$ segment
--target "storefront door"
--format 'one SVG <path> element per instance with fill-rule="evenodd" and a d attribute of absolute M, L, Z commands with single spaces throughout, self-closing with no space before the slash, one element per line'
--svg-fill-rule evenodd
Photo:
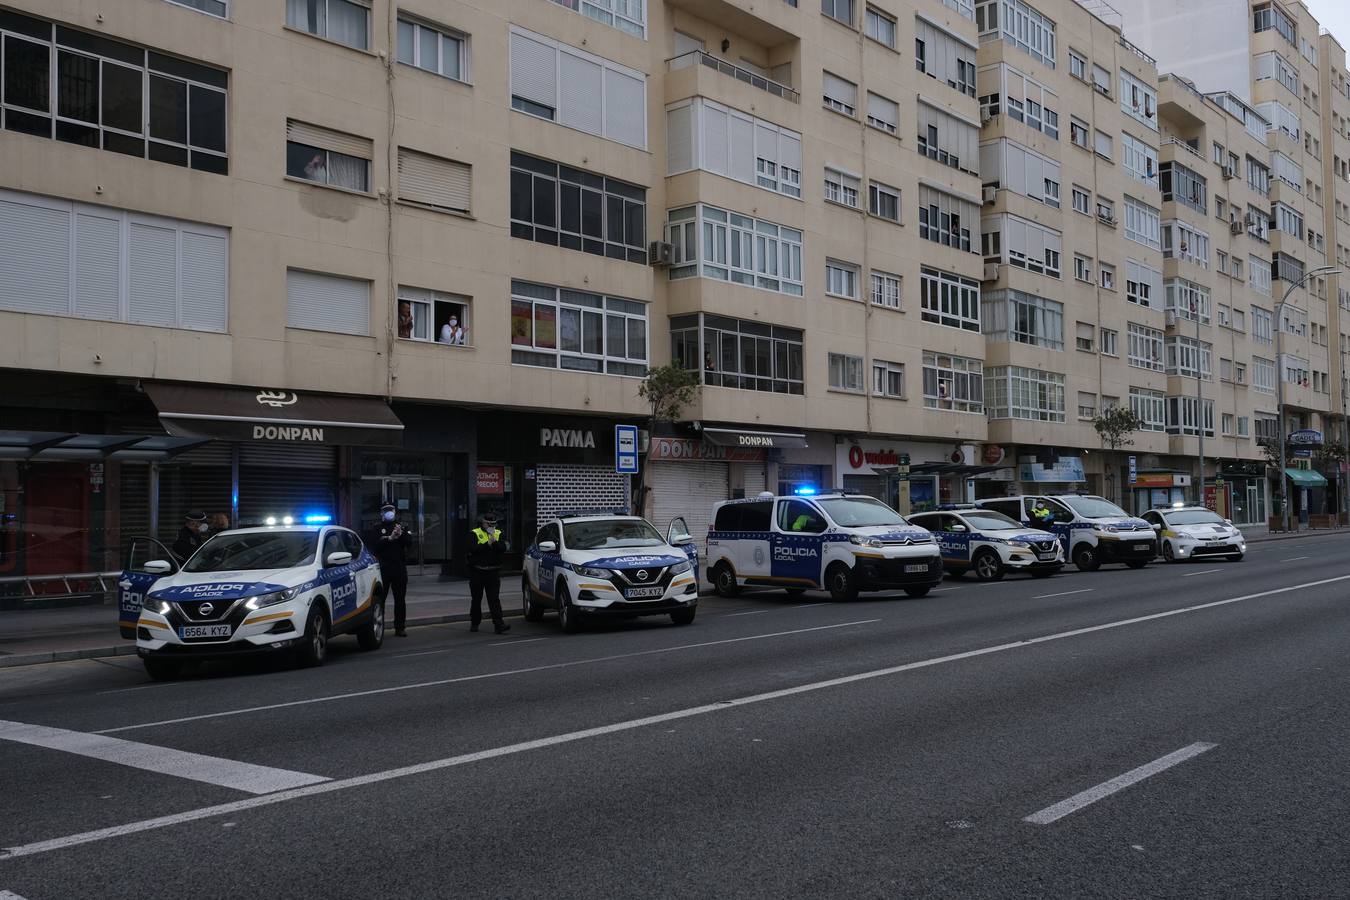
<path fill-rule="evenodd" d="M 419 476 L 399 476 L 371 477 L 362 478 L 360 520 L 365 528 L 379 521 L 381 505 L 391 503 L 395 506 L 399 520 L 412 530 L 414 539 L 409 561 L 417 565 L 419 575 L 424 574 L 426 522 L 426 513 L 422 480 Z"/>

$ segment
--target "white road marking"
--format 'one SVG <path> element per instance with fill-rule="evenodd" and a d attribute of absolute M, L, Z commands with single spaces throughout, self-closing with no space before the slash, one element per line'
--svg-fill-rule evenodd
<path fill-rule="evenodd" d="M 800 604 L 788 608 L 798 609 L 829 605 L 833 605 L 832 603 L 824 602 L 820 602 L 816 603 Z"/>
<path fill-rule="evenodd" d="M 1201 575 L 1211 574 L 1224 571 L 1220 569 L 1213 569 L 1211 570 L 1204 570 L 1182 574 L 1181 577 L 1193 577 Z"/>
<path fill-rule="evenodd" d="M 735 613 L 725 614 L 725 617 L 743 616 L 750 615 L 761 614 L 771 611 L 766 609 L 761 610 L 754 610 Z"/>
<path fill-rule="evenodd" d="M 1060 802 L 1025 817 L 1023 821 L 1039 825 L 1047 825 L 1100 800 L 1212 749 L 1218 745 L 1211 743 L 1197 742 L 1072 796 Z"/>
<path fill-rule="evenodd" d="M 1035 596 L 1031 599 L 1042 599 L 1096 591 L 1093 589 L 1080 589 L 1078 590 L 1068 591 Z"/>
<path fill-rule="evenodd" d="M 258 765 L 99 735 L 4 720 L 0 720 L 0 740 L 36 746 L 123 765 L 159 774 L 169 775 L 257 794 L 263 794 L 329 781 L 327 777 Z"/>
<path fill-rule="evenodd" d="M 1303 555 L 1305 556 L 1300 556 L 1288 558 L 1283 559 L 1282 561 L 1292 561 L 1305 560 L 1311 557 L 1307 555 Z"/>
<path fill-rule="evenodd" d="M 546 637 L 536 637 L 538 638 L 518 639 L 509 639 L 504 641 L 488 643 L 488 646 L 503 646 L 520 644 L 546 640 L 550 639 Z"/>
<path fill-rule="evenodd" d="M 1166 618 L 1251 600 L 1349 580 L 1350 574 L 1137 617 L 954 654 L 677 711 L 524 742 L 400 768 L 298 788 L 261 797 L 257 797 L 18 846 L 0 849 L 0 860 L 28 856 L 152 830 L 327 793 L 343 790 L 610 734 L 883 677 L 904 672 Z"/>
<path fill-rule="evenodd" d="M 7 890 L 0 890 L 0 900 L 26 900 L 22 896 Z"/>
<path fill-rule="evenodd" d="M 802 634 L 866 624 L 873 624 L 882 620 L 875 619 L 849 622 L 663 648 L 541 665 L 504 671 L 463 676 L 318 697 L 286 702 L 169 719 L 104 729 L 92 733 L 109 734 L 140 729 L 251 713 L 368 696 L 544 671 L 707 647 Z"/>

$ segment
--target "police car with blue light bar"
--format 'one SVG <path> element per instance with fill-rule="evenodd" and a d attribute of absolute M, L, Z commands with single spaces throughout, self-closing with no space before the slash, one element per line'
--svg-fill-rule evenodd
<path fill-rule="evenodd" d="M 380 566 L 354 531 L 325 523 L 331 517 L 314 515 L 314 524 L 295 524 L 291 516 L 267 518 L 265 526 L 224 531 L 210 538 L 179 569 L 167 552 L 157 559 L 146 558 L 159 544 L 150 538 L 138 561 L 134 542 L 132 560 L 120 583 L 122 618 L 134 631 L 138 653 L 152 678 L 172 678 L 179 674 L 184 663 L 249 654 L 294 653 L 303 665 L 320 665 L 325 661 L 329 637 L 345 633 L 354 634 L 363 650 L 379 649 L 384 637 L 384 600 Z"/>

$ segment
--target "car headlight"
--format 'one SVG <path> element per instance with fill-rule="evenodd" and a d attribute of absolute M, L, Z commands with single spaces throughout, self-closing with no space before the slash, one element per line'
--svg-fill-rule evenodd
<path fill-rule="evenodd" d="M 170 610 L 170 606 L 168 602 L 155 597 L 149 597 L 143 603 L 143 609 L 150 612 L 161 615 L 167 615 Z"/>
<path fill-rule="evenodd" d="M 250 598 L 245 604 L 246 609 L 255 610 L 267 606 L 274 605 L 294 599 L 298 592 L 296 588 L 289 588 Z"/>
<path fill-rule="evenodd" d="M 579 574 L 592 578 L 609 579 L 613 574 L 610 570 L 603 568 L 583 566 L 575 566 L 575 571 Z"/>
<path fill-rule="evenodd" d="M 850 535 L 850 543 L 860 546 L 872 548 L 881 548 L 883 545 L 881 541 L 875 538 L 857 535 Z"/>
<path fill-rule="evenodd" d="M 686 560 L 676 564 L 671 567 L 671 575 L 679 575 L 691 571 L 693 567 L 692 561 Z"/>
<path fill-rule="evenodd" d="M 1021 540 L 1017 540 L 1008 540 L 1007 543 L 1013 547 L 1023 549 L 1030 549 L 1031 546 L 1029 542 Z"/>

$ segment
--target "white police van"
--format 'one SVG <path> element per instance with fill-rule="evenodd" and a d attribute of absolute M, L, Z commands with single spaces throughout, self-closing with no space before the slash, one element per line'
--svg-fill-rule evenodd
<path fill-rule="evenodd" d="M 809 589 L 827 589 L 835 600 L 853 600 L 860 591 L 904 590 L 911 598 L 924 596 L 943 579 L 943 567 L 938 545 L 927 530 L 915 526 L 886 505 L 865 494 L 830 493 L 813 496 L 776 496 L 766 493 L 755 498 L 720 502 L 714 506 L 714 523 L 708 534 L 706 564 L 716 592 L 723 597 L 735 596 L 741 586 L 778 586 L 793 594 Z"/>
<path fill-rule="evenodd" d="M 225 531 L 212 536 L 179 569 L 168 554 L 149 560 L 147 549 L 163 546 L 146 537 L 133 542 L 133 559 L 121 579 L 120 613 L 124 625 L 130 620 L 137 648 L 148 673 L 155 679 L 176 677 L 187 662 L 255 654 L 293 652 L 304 665 L 322 665 L 330 636 L 353 632 L 363 650 L 379 649 L 384 637 L 384 595 L 379 564 L 354 532 L 339 526 L 279 525 Z"/>
<path fill-rule="evenodd" d="M 1115 504 L 1099 496 L 1083 494 L 1061 494 L 1057 495 L 1024 495 L 975 501 L 977 506 L 999 512 L 1030 527 L 1039 527 L 1058 536 L 1066 556 L 1082 571 L 1095 571 L 1104 563 L 1122 563 L 1131 568 L 1142 568 L 1156 557 L 1153 527 L 1142 519 L 1131 516 Z M 1050 512 L 1049 522 L 1039 522 L 1031 512 L 1039 503 Z"/>
<path fill-rule="evenodd" d="M 969 505 L 910 515 L 910 522 L 928 529 L 938 541 L 946 570 L 958 575 L 972 570 L 980 581 L 997 581 L 1009 572 L 1025 572 L 1035 577 L 1047 577 L 1058 573 L 1065 564 L 1063 549 L 1055 534 L 1029 528 L 1001 513 Z"/>
<path fill-rule="evenodd" d="M 696 563 L 688 554 L 694 539 L 686 533 L 672 534 L 670 544 L 644 518 L 618 513 L 567 512 L 543 525 L 525 552 L 522 581 L 525 620 L 540 621 L 547 609 L 555 609 L 564 632 L 578 632 L 586 620 L 639 617 L 668 614 L 675 625 L 689 625 L 695 620 L 698 598 Z"/>

